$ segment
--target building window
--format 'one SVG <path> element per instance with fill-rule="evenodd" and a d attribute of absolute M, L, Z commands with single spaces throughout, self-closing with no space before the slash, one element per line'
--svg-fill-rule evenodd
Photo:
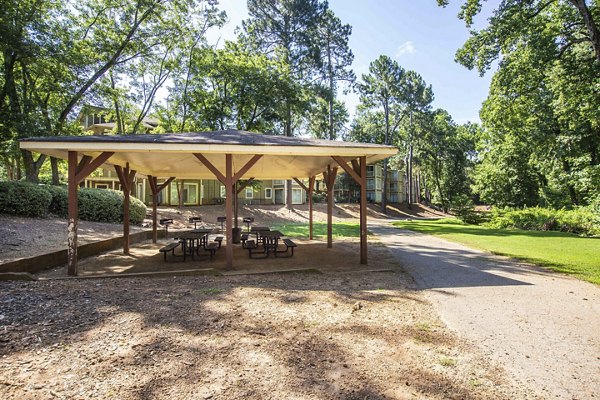
<path fill-rule="evenodd" d="M 292 189 L 292 204 L 301 204 L 303 203 L 302 198 L 302 189 Z"/>
<path fill-rule="evenodd" d="M 252 199 L 253 197 L 253 193 L 254 191 L 252 187 L 246 187 L 245 190 L 245 198 L 248 199 Z"/>
<path fill-rule="evenodd" d="M 374 166 L 372 165 L 370 165 L 366 167 L 367 173 L 367 177 L 372 177 L 374 174 Z"/>
<path fill-rule="evenodd" d="M 225 198 L 226 196 L 226 192 L 225 188 L 226 189 L 224 185 L 221 185 L 220 188 L 220 196 L 221 198 Z"/>
<path fill-rule="evenodd" d="M 100 189 L 109 189 L 109 185 L 105 183 L 96 183 L 95 186 L 95 188 Z"/>
<path fill-rule="evenodd" d="M 285 181 L 283 180 L 274 180 L 273 183 L 275 185 L 284 185 Z"/>
<path fill-rule="evenodd" d="M 198 183 L 183 183 L 183 192 L 182 197 L 184 205 L 194 205 L 198 204 Z M 181 185 L 175 182 L 176 183 L 171 184 L 171 198 L 170 205 L 179 205 L 179 199 L 178 186 L 181 187 Z"/>
<path fill-rule="evenodd" d="M 265 199 L 272 199 L 272 188 L 265 188 Z"/>
<path fill-rule="evenodd" d="M 374 185 L 374 180 L 372 179 L 367 179 L 367 190 L 374 190 L 375 186 Z"/>

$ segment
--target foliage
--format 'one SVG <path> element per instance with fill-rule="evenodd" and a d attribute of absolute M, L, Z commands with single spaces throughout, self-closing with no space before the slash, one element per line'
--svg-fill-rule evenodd
<path fill-rule="evenodd" d="M 473 202 L 470 197 L 465 194 L 454 196 L 450 204 L 450 210 L 458 219 L 467 224 L 477 225 L 483 222 L 488 219 L 486 214 L 482 212 L 476 211 Z"/>
<path fill-rule="evenodd" d="M 0 182 L 0 213 L 31 217 L 43 217 L 47 215 L 52 199 L 52 195 L 43 187 L 36 184 L 22 181 L 9 181 L 7 182 Z"/>
<path fill-rule="evenodd" d="M 51 202 L 48 208 L 48 210 L 50 213 L 60 217 L 67 217 L 68 213 L 68 192 L 66 187 L 62 186 L 44 185 L 43 188 L 51 194 L 52 198 Z"/>
<path fill-rule="evenodd" d="M 139 90 L 132 100 L 141 103 L 141 109 L 131 125 L 133 131 L 137 132 L 142 118 L 148 113 L 157 90 L 165 81 L 174 67 L 179 64 L 177 57 L 188 43 L 188 36 L 202 36 L 203 30 L 222 21 L 214 0 L 153 0 L 133 2 L 122 0 L 42 1 L 24 0 L 6 0 L 0 8 L 0 58 L 4 67 L 0 78 L 0 138 L 1 151 L 25 166 L 27 180 L 37 182 L 40 169 L 46 158 L 43 154 L 36 159 L 29 151 L 18 151 L 14 141 L 23 137 L 81 134 L 81 129 L 73 117 L 84 101 L 110 100 L 114 104 L 120 132 L 124 129 L 121 113 L 123 90 L 117 86 L 119 78 Z"/>
<path fill-rule="evenodd" d="M 122 192 L 105 189 L 100 189 L 84 188 L 79 190 L 78 194 L 79 214 L 80 218 L 86 220 L 104 222 L 123 222 L 123 203 L 124 197 Z M 143 220 L 146 214 L 146 208 L 144 204 L 136 198 L 130 196 L 130 221 L 135 224 L 140 224 Z"/>
<path fill-rule="evenodd" d="M 66 217 L 68 213 L 68 195 L 67 188 L 63 186 L 42 185 L 21 181 L 0 182 L 0 213 L 33 217 L 45 217 L 50 213 L 57 216 Z M 102 189 L 81 188 L 78 192 L 79 217 L 84 220 L 104 222 L 123 222 L 123 201 L 124 197 L 122 192 Z M 146 206 L 137 198 L 130 196 L 130 221 L 135 224 L 140 224 L 146 216 Z"/>
<path fill-rule="evenodd" d="M 475 190 L 486 203 L 502 206 L 523 206 L 542 205 L 559 208 L 569 206 L 591 204 L 600 192 L 600 97 L 597 90 L 600 84 L 600 38 L 597 25 L 600 9 L 597 1 L 541 1 L 505 0 L 495 11 L 487 26 L 480 30 L 473 30 L 470 37 L 456 55 L 457 61 L 470 69 L 476 69 L 483 75 L 497 60 L 499 67 L 493 78 L 488 97 L 481 112 L 484 131 L 478 140 L 479 164 L 475 169 Z M 480 12 L 484 0 L 467 0 L 459 16 L 471 27 L 475 15 Z M 438 0 L 443 5 L 449 1 Z"/>
<path fill-rule="evenodd" d="M 588 235 L 600 235 L 600 214 L 586 207 L 581 207 L 570 210 L 562 209 L 558 210 L 536 207 L 531 208 L 519 209 L 493 209 L 490 216 L 490 220 L 488 226 L 499 229 L 516 229 L 546 231 L 560 231 Z"/>
<path fill-rule="evenodd" d="M 600 261 L 598 257 L 600 250 L 600 240 L 596 238 L 587 238 L 564 232 L 547 232 L 516 230 L 494 229 L 478 226 L 466 225 L 455 219 L 447 220 L 428 220 L 395 222 L 394 225 L 402 229 L 408 229 L 437 236 L 472 247 L 537 264 L 558 272 L 571 274 L 593 283 L 600 284 Z"/>

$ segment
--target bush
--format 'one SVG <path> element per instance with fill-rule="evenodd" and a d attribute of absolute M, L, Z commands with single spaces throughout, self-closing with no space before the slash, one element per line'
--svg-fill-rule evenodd
<path fill-rule="evenodd" d="M 124 197 L 122 192 L 104 189 L 98 189 L 84 188 L 79 190 L 79 217 L 85 220 L 105 222 L 123 222 L 123 203 Z M 140 224 L 143 220 L 146 214 L 146 206 L 138 199 L 130 196 L 130 221 L 135 224 Z"/>
<path fill-rule="evenodd" d="M 487 225 L 493 228 L 506 229 L 516 229 L 546 231 L 560 231 L 588 235 L 600 235 L 600 214 L 596 212 L 590 207 L 581 207 L 570 210 L 561 209 L 557 210 L 535 207 L 536 208 L 516 209 L 496 209 L 492 210 L 490 222 Z"/>
<path fill-rule="evenodd" d="M 9 181 L 5 182 L 0 182 L 0 213 L 23 216 L 34 217 L 43 217 L 47 215 L 50 204 L 52 200 L 52 195 L 40 185 L 22 181 Z"/>
<path fill-rule="evenodd" d="M 68 192 L 66 187 L 62 186 L 46 185 L 41 186 L 51 194 L 52 198 L 49 208 L 50 213 L 60 217 L 67 217 L 68 213 Z"/>
<path fill-rule="evenodd" d="M 68 191 L 64 186 L 41 185 L 20 181 L 9 181 L 0 183 L 0 213 L 33 217 L 44 217 L 50 213 L 60 217 L 68 217 Z M 106 222 L 123 222 L 123 203 L 124 197 L 122 192 L 103 189 L 95 189 L 81 188 L 78 193 L 79 218 L 83 220 Z M 140 224 L 146 216 L 146 206 L 137 198 L 130 196 L 130 221 L 135 224 Z"/>
<path fill-rule="evenodd" d="M 313 192 L 312 199 L 313 199 L 313 203 L 321 203 L 325 201 L 327 196 L 325 192 Z"/>
<path fill-rule="evenodd" d="M 450 211 L 459 219 L 463 222 L 467 224 L 477 225 L 487 220 L 487 215 L 484 213 L 476 211 L 472 200 L 468 196 L 464 195 L 460 195 L 453 198 L 450 202 Z"/>

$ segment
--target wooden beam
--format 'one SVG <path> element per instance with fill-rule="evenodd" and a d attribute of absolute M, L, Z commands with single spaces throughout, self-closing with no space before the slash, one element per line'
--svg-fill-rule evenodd
<path fill-rule="evenodd" d="M 233 171 L 232 154 L 226 154 L 226 171 L 224 184 L 226 189 L 226 200 L 225 204 L 226 228 L 226 268 L 231 269 L 233 268 L 233 231 L 232 233 L 233 225 L 233 199 L 234 195 L 233 184 Z"/>
<path fill-rule="evenodd" d="M 226 176 L 221 173 L 208 159 L 201 154 L 197 153 L 194 153 L 194 156 L 213 173 L 218 180 L 225 185 L 226 185 Z M 227 156 L 226 154 L 226 158 L 227 160 Z"/>
<path fill-rule="evenodd" d="M 233 183 L 237 182 L 252 166 L 256 164 L 256 162 L 262 158 L 264 156 L 260 155 L 255 155 L 234 175 L 233 176 Z"/>
<path fill-rule="evenodd" d="M 353 168 L 357 175 L 360 176 L 361 172 L 361 167 L 358 160 L 356 159 L 352 159 L 351 162 Z"/>
<path fill-rule="evenodd" d="M 293 177 L 293 180 L 307 192 L 308 192 L 308 188 L 307 187 L 302 181 L 295 177 Z"/>
<path fill-rule="evenodd" d="M 367 264 L 368 260 L 367 253 L 367 212 L 366 201 L 367 203 L 366 194 L 366 156 L 360 156 L 360 173 L 361 181 L 360 185 L 361 189 L 360 193 L 360 264 Z"/>
<path fill-rule="evenodd" d="M 158 191 L 157 193 L 160 192 L 169 185 L 172 181 L 176 179 L 176 177 L 169 177 L 167 180 L 157 187 Z"/>
<path fill-rule="evenodd" d="M 102 152 L 99 156 L 92 160 L 87 163 L 86 165 L 82 166 L 81 170 L 77 172 L 75 178 L 76 184 L 78 184 L 84 180 L 92 172 L 98 168 L 110 158 L 115 152 Z"/>
<path fill-rule="evenodd" d="M 77 171 L 77 159 L 78 155 L 76 151 L 69 151 L 68 154 L 68 230 L 67 269 L 68 276 L 78 276 L 77 255 L 77 239 L 78 211 L 78 183 L 76 179 Z"/>
<path fill-rule="evenodd" d="M 239 185 L 237 190 L 236 191 L 236 195 L 240 193 L 249 185 L 253 182 L 255 178 L 253 177 L 251 177 L 243 183 Z"/>
<path fill-rule="evenodd" d="M 83 155 L 77 166 L 76 173 L 78 173 L 86 166 L 90 163 L 93 158 L 93 157 L 87 155 Z"/>
<path fill-rule="evenodd" d="M 361 180 L 360 175 L 355 172 L 341 157 L 337 156 L 332 156 L 332 158 L 343 168 L 346 173 L 352 177 L 357 184 L 360 184 Z"/>

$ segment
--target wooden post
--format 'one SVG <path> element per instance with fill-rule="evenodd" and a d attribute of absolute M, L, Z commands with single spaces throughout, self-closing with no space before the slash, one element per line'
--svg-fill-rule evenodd
<path fill-rule="evenodd" d="M 79 183 L 83 182 L 87 176 L 110 158 L 115 152 L 104 152 L 94 159 L 89 156 L 83 156 L 78 165 L 78 153 L 75 151 L 68 151 L 68 238 L 67 261 L 67 271 L 68 275 L 76 276 L 78 274 L 77 261 L 77 237 L 78 215 L 78 189 Z"/>
<path fill-rule="evenodd" d="M 366 201 L 366 156 L 361 156 L 358 161 L 355 159 L 351 160 L 352 168 L 350 168 L 345 160 L 338 156 L 331 156 L 344 170 L 347 174 L 351 176 L 360 187 L 360 257 L 360 264 L 367 264 L 367 218 Z"/>
<path fill-rule="evenodd" d="M 226 201 L 225 211 L 226 217 L 226 267 L 229 269 L 233 268 L 233 231 L 232 233 L 233 225 L 233 198 L 234 194 L 233 185 L 233 175 L 232 154 L 226 154 L 226 171 L 225 175 Z"/>
<path fill-rule="evenodd" d="M 337 167 L 331 168 L 331 165 L 328 165 L 326 173 L 324 173 L 325 178 L 326 176 L 325 182 L 327 190 L 327 247 L 332 249 L 332 225 L 333 203 L 333 195 L 336 173 L 337 175 Z"/>
<path fill-rule="evenodd" d="M 366 196 L 366 156 L 360 156 L 360 188 L 361 186 L 360 195 L 360 264 L 368 264 L 367 249 L 367 210 L 366 205 L 367 201 Z"/>
<path fill-rule="evenodd" d="M 152 235 L 152 239 L 153 243 L 157 243 L 157 210 L 158 194 L 173 181 L 176 177 L 171 177 L 164 182 L 160 185 L 158 185 L 158 181 L 156 177 L 152 176 L 148 176 L 148 179 L 150 186 L 152 194 L 152 226 L 153 230 Z"/>
<path fill-rule="evenodd" d="M 129 254 L 130 240 L 129 236 L 130 230 L 130 193 L 132 189 L 136 173 L 136 171 L 129 168 L 129 163 L 126 163 L 126 167 L 124 169 L 118 165 L 114 166 L 116 172 L 119 179 L 124 197 L 123 208 L 123 254 Z"/>
<path fill-rule="evenodd" d="M 308 197 L 309 195 L 309 240 L 313 240 L 313 194 L 316 177 L 314 176 L 313 176 L 309 178 Z"/>
<path fill-rule="evenodd" d="M 76 181 L 77 163 L 77 157 L 78 155 L 76 151 L 69 151 L 68 154 L 68 248 L 67 269 L 68 275 L 75 276 L 78 274 L 77 261 L 77 238 L 78 210 L 78 182 Z"/>
<path fill-rule="evenodd" d="M 233 237 L 232 229 L 233 225 L 233 197 L 237 195 L 234 189 L 234 184 L 254 165 L 262 158 L 262 155 L 255 155 L 248 161 L 234 174 L 233 171 L 233 162 L 232 154 L 226 154 L 225 162 L 226 166 L 225 175 L 220 171 L 203 155 L 195 152 L 194 156 L 207 168 L 212 172 L 215 176 L 226 188 L 226 200 L 225 204 L 226 218 L 226 266 L 229 270 L 233 268 L 233 245 L 232 241 Z"/>

